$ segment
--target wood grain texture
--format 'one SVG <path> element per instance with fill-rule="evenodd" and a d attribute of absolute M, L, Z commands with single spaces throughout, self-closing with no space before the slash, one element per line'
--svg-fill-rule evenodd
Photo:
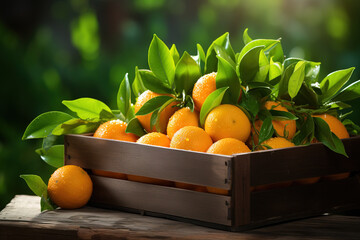
<path fill-rule="evenodd" d="M 327 148 L 321 143 L 312 144 L 307 146 L 299 146 L 282 149 L 274 149 L 265 151 L 261 151 L 249 153 L 251 160 L 250 172 L 251 180 L 251 186 L 273 183 L 305 178 L 323 176 L 331 174 L 347 172 L 356 172 L 360 171 L 360 136 L 342 140 L 349 158 L 333 152 Z"/>
<path fill-rule="evenodd" d="M 174 149 L 113 140 L 96 138 L 90 136 L 74 135 L 65 135 L 65 160 L 66 164 L 73 164 L 90 169 L 98 169 L 129 174 L 149 177 L 194 184 L 204 186 L 210 186 L 225 189 L 230 189 L 230 182 L 225 181 L 229 175 L 229 170 L 225 164 L 232 156 L 225 156 L 210 154 Z"/>
<path fill-rule="evenodd" d="M 145 216 L 118 211 L 109 210 L 87 207 L 75 210 L 59 210 L 40 213 L 39 198 L 34 196 L 16 196 L 0 213 L 0 240 L 28 239 L 49 239 L 53 240 L 64 239 L 124 239 L 186 239 L 190 240 L 197 239 L 209 239 L 220 240 L 229 239 L 242 240 L 246 239 L 251 240 L 278 239 L 282 240 L 289 239 L 305 239 L 350 240 L 354 239 L 358 240 L 360 235 L 360 216 L 345 216 L 337 215 L 323 216 L 284 223 L 261 228 L 241 233 L 227 232 L 170 220 Z"/>
<path fill-rule="evenodd" d="M 117 207 L 136 209 L 140 212 L 144 211 L 160 213 L 175 216 L 219 224 L 227 226 L 231 226 L 231 222 L 228 216 L 230 206 L 226 203 L 230 203 L 230 196 L 225 196 L 186 190 L 177 188 L 160 186 L 129 181 L 95 176 L 91 176 L 94 185 L 94 189 L 91 202 L 100 206 Z"/>

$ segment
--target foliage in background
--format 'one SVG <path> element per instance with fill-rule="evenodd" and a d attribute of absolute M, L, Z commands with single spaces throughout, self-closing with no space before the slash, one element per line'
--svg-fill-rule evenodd
<path fill-rule="evenodd" d="M 360 33 L 356 24 L 360 21 L 358 11 L 360 3 L 348 0 L 344 1 L 298 1 L 294 0 L 256 1 L 215 0 L 201 1 L 154 1 L 146 0 L 124 1 L 89 1 L 73 0 L 69 2 L 56 0 L 43 3 L 22 2 L 22 8 L 18 8 L 18 1 L 5 2 L 1 10 L 0 21 L 0 57 L 1 83 L 0 94 L 1 98 L 0 139 L 0 210 L 17 193 L 31 193 L 18 177 L 21 173 L 39 172 L 45 181 L 54 169 L 46 165 L 32 149 L 42 147 L 33 142 L 24 143 L 20 140 L 27 124 L 36 116 L 51 109 L 66 110 L 61 104 L 61 99 L 74 99 L 91 96 L 109 104 L 112 109 L 116 107 L 116 97 L 119 82 L 128 70 L 130 80 L 134 79 L 134 71 L 129 71 L 138 65 L 140 69 L 147 67 L 147 59 L 144 55 L 151 40 L 152 33 L 156 33 L 169 46 L 175 42 L 180 53 L 189 48 L 189 55 L 196 55 L 197 50 L 193 43 L 198 42 L 207 48 L 214 39 L 227 30 L 231 34 L 233 47 L 239 50 L 242 46 L 242 32 L 245 26 L 251 28 L 253 37 L 275 38 L 282 35 L 286 41 L 282 41 L 284 52 L 289 57 L 297 57 L 322 62 L 321 73 L 325 74 L 334 70 L 360 65 L 360 48 L 357 42 Z M 360 117 L 359 108 L 349 118 L 358 124 Z M 353 74 L 352 80 L 359 79 L 359 67 Z"/>

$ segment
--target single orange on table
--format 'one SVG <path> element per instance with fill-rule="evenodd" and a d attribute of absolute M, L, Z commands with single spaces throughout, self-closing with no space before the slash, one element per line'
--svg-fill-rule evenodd
<path fill-rule="evenodd" d="M 202 106 L 206 99 L 210 94 L 216 90 L 216 77 L 217 73 L 216 72 L 212 72 L 212 73 L 207 74 L 198 79 L 193 88 L 192 95 L 193 100 L 195 105 L 195 109 L 200 112 Z"/>
<path fill-rule="evenodd" d="M 169 120 L 167 127 L 167 134 L 170 139 L 171 139 L 178 130 L 186 126 L 194 126 L 199 127 L 199 114 L 195 109 L 193 112 L 187 107 L 178 110 L 173 114 Z"/>
<path fill-rule="evenodd" d="M 296 121 L 294 120 L 273 120 L 272 123 L 276 133 L 278 136 L 285 137 L 288 139 L 292 139 L 294 136 L 296 132 Z M 283 111 L 288 112 L 287 108 L 283 106 L 281 106 L 281 103 L 279 103 L 272 101 L 266 101 L 264 107 L 269 110 Z M 286 137 L 284 133 L 288 134 L 286 135 Z"/>
<path fill-rule="evenodd" d="M 177 109 L 178 108 L 174 107 L 177 103 L 178 102 L 173 102 L 170 104 L 161 111 L 159 120 L 160 132 L 165 133 L 166 129 L 169 119 Z M 138 98 L 134 106 L 135 114 L 139 111 L 144 104 L 152 98 L 164 95 L 165 94 L 161 94 L 155 93 L 149 90 L 147 90 L 141 94 Z M 152 129 L 150 129 L 150 121 L 152 114 L 153 113 L 148 113 L 150 114 L 136 116 L 136 117 L 147 132 L 154 132 L 156 131 L 156 127 L 154 125 Z"/>
<path fill-rule="evenodd" d="M 47 191 L 50 198 L 56 205 L 62 208 L 67 209 L 72 209 L 79 208 L 85 205 L 89 200 L 92 194 L 93 186 L 91 179 L 85 170 L 79 167 L 74 165 L 65 165 L 65 166 L 58 168 L 51 176 L 48 182 L 48 187 Z"/>
<path fill-rule="evenodd" d="M 235 138 L 241 141 L 245 142 L 249 138 L 251 127 L 250 121 L 244 112 L 239 108 L 233 105 L 228 104 L 224 104 L 216 107 L 210 111 L 206 118 L 204 127 L 206 132 L 209 134 L 213 141 L 217 141 L 224 138 Z"/>
<path fill-rule="evenodd" d="M 143 136 L 137 140 L 137 143 L 166 147 L 170 147 L 170 140 L 165 134 L 157 132 L 152 132 Z M 167 186 L 171 186 L 173 183 L 170 181 L 159 179 L 142 176 L 132 175 L 128 174 L 127 177 L 128 180 L 145 183 L 155 184 L 160 185 Z"/>
<path fill-rule="evenodd" d="M 318 117 L 322 119 L 329 125 L 330 131 L 334 133 L 339 139 L 349 138 L 350 136 L 346 128 L 339 119 L 329 114 L 324 113 L 326 114 L 314 115 L 311 117 Z M 333 174 L 325 176 L 322 177 L 323 180 L 339 180 L 347 178 L 350 176 L 350 172 L 344 172 L 346 173 Z"/>
<path fill-rule="evenodd" d="M 117 119 L 118 120 L 111 120 L 101 124 L 95 132 L 93 136 L 96 137 L 100 138 L 118 140 L 132 142 L 136 142 L 138 138 L 135 134 L 131 133 L 127 133 L 125 132 L 127 125 L 126 123 L 122 121 Z M 122 179 L 126 179 L 126 175 L 122 173 L 101 170 L 99 169 L 93 169 L 92 171 L 95 175 L 114 178 Z"/>
<path fill-rule="evenodd" d="M 226 155 L 234 155 L 232 154 L 251 152 L 251 151 L 245 143 L 237 139 L 233 138 L 225 138 L 218 141 L 211 145 L 211 146 L 207 151 L 207 153 L 219 154 Z M 229 191 L 225 189 L 223 189 L 212 187 L 207 186 L 207 191 L 211 193 L 219 194 L 224 195 L 228 195 Z"/>

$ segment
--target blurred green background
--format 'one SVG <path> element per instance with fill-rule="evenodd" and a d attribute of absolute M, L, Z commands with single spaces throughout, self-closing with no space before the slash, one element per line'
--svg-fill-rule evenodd
<path fill-rule="evenodd" d="M 242 34 L 247 26 L 252 38 L 282 38 L 283 49 L 286 55 L 322 62 L 320 78 L 333 71 L 353 66 L 357 67 L 351 79 L 352 82 L 360 78 L 360 30 L 358 24 L 360 20 L 360 1 L 346 0 L 339 1 L 331 0 L 279 0 L 265 1 L 243 0 L 208 0 L 190 1 L 166 0 L 100 1 L 74 0 L 69 1 L 53 0 L 15 0 L 3 2 L 0 11 L 0 100 L 0 210 L 16 194 L 31 194 L 25 183 L 18 175 L 31 173 L 40 175 L 46 182 L 54 169 L 46 164 L 35 154 L 34 150 L 41 145 L 40 141 L 21 141 L 22 135 L 28 123 L 41 113 L 52 110 L 66 110 L 60 103 L 64 99 L 69 100 L 81 97 L 90 97 L 98 99 L 115 108 L 117 89 L 126 72 L 133 78 L 135 65 L 147 69 L 147 50 L 154 32 L 170 46 L 175 42 L 180 52 L 187 50 L 192 54 L 196 54 L 196 43 L 200 43 L 206 49 L 214 39 L 228 31 L 234 48 L 238 52 L 243 45 Z M 354 102 L 354 113 L 350 116 L 358 125 L 360 121 L 359 102 Z"/>

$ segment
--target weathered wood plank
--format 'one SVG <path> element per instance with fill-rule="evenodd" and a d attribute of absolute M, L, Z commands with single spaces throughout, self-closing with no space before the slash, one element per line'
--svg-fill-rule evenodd
<path fill-rule="evenodd" d="M 59 210 L 40 213 L 39 202 L 39 198 L 32 196 L 16 196 L 0 213 L 0 240 L 17 239 L 49 239 L 53 240 L 64 239 L 175 239 L 222 239 L 248 240 L 267 239 L 317 239 L 332 239 L 336 240 L 351 239 L 359 239 L 360 233 L 360 216 L 343 216 L 339 215 L 323 216 L 284 223 L 240 233 L 227 232 L 198 226 L 186 223 L 122 212 L 89 207 L 85 207 L 77 210 Z"/>
<path fill-rule="evenodd" d="M 79 135 L 65 135 L 65 160 L 66 164 L 74 164 L 89 169 L 97 169 L 149 177 L 194 184 L 204 186 L 210 186 L 225 189 L 230 189 L 230 183 L 225 181 L 229 174 L 229 170 L 225 163 L 231 159 L 231 156 L 225 156 L 175 149 L 140 144 L 107 139 L 103 139 Z"/>

